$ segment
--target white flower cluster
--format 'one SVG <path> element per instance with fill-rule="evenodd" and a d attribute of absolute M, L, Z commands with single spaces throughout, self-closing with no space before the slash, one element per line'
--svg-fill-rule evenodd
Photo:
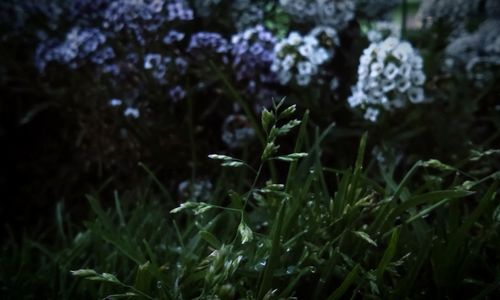
<path fill-rule="evenodd" d="M 276 44 L 274 50 L 274 60 L 270 70 L 276 73 L 281 84 L 285 85 L 294 79 L 299 86 L 308 86 L 313 77 L 321 73 L 320 67 L 332 59 L 335 53 L 335 47 L 339 45 L 339 39 L 336 30 L 330 27 L 320 26 L 315 28 L 308 34 L 303 36 L 297 32 L 291 32 L 287 37 Z"/>
<path fill-rule="evenodd" d="M 280 3 L 284 10 L 293 17 L 295 21 L 302 22 L 311 22 L 320 25 L 327 25 L 333 27 L 337 30 L 341 30 L 345 28 L 350 21 L 355 17 L 355 1 L 351 0 L 280 0 Z"/>
<path fill-rule="evenodd" d="M 475 32 L 464 34 L 450 43 L 446 48 L 445 53 L 447 57 L 445 66 L 450 72 L 458 69 L 465 69 L 469 78 L 475 81 L 477 85 L 482 85 L 496 75 L 491 72 L 500 66 L 500 20 L 491 19 L 483 22 Z"/>
<path fill-rule="evenodd" d="M 424 101 L 424 95 L 423 84 L 425 83 L 426 77 L 423 71 L 423 59 L 413 47 L 408 42 L 402 41 L 394 37 L 390 37 L 379 43 L 372 43 L 368 48 L 363 51 L 358 69 L 358 82 L 352 89 L 352 95 L 348 98 L 349 105 L 353 108 L 359 107 L 365 110 L 365 118 L 372 121 L 376 121 L 381 109 L 390 110 L 397 108 L 404 107 L 408 101 L 412 103 L 420 103 Z"/>

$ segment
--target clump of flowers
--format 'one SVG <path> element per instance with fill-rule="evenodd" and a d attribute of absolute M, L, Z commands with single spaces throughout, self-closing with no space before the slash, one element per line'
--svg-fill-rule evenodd
<path fill-rule="evenodd" d="M 266 1 L 244 0 L 234 0 L 231 6 L 231 18 L 237 30 L 241 31 L 247 28 L 254 26 L 263 22 L 265 17 L 264 8 L 266 4 Z"/>
<path fill-rule="evenodd" d="M 465 70 L 469 78 L 473 80 L 480 86 L 494 77 L 493 71 L 500 66 L 500 20 L 491 19 L 483 22 L 475 32 L 470 33 L 466 33 L 452 41 L 447 47 L 445 51 L 447 58 L 445 67 L 450 71 L 457 70 Z"/>
<path fill-rule="evenodd" d="M 274 58 L 274 47 L 276 43 L 276 39 L 271 32 L 267 31 L 261 24 L 234 35 L 231 40 L 231 44 L 232 64 L 235 71 L 236 80 L 247 82 L 247 88 L 250 93 L 255 93 L 258 84 L 263 83 L 271 83 L 275 81 L 275 75 L 269 70 Z"/>
<path fill-rule="evenodd" d="M 327 25 L 333 27 L 337 30 L 343 30 L 355 16 L 355 2 L 351 0 L 280 0 L 280 4 L 286 12 L 292 16 L 294 21 L 301 22 L 310 22 L 319 25 Z"/>
<path fill-rule="evenodd" d="M 84 28 L 86 29 L 75 27 L 66 36 L 65 40 L 59 43 L 54 40 L 43 44 L 38 48 L 35 60 L 39 71 L 43 71 L 49 62 L 55 62 L 67 65 L 71 68 L 75 68 L 81 65 L 88 59 L 93 62 L 97 63 L 101 63 L 106 60 L 114 57 L 114 53 L 113 49 L 109 47 L 102 49 L 98 52 L 97 50 L 105 44 L 106 40 L 106 36 L 99 30 L 95 28 Z"/>
<path fill-rule="evenodd" d="M 422 103 L 424 100 L 424 92 L 423 87 L 426 77 L 423 71 L 423 59 L 415 49 L 409 43 L 393 37 L 390 37 L 379 43 L 372 43 L 368 48 L 363 51 L 358 69 L 358 82 L 352 89 L 352 95 L 348 98 L 349 105 L 353 108 L 362 108 L 365 112 L 364 117 L 372 122 L 376 121 L 381 110 L 390 110 L 403 107 L 408 103 Z"/>
<path fill-rule="evenodd" d="M 335 47 L 339 45 L 339 41 L 336 30 L 330 27 L 321 26 L 315 28 L 308 34 L 304 36 L 297 32 L 292 32 L 284 39 L 277 43 L 274 49 L 275 54 L 275 58 L 271 67 L 271 70 L 276 73 L 281 84 L 285 85 L 291 81 L 295 81 L 300 86 L 305 86 L 309 85 L 313 77 L 322 73 L 321 67 L 332 59 L 335 53 Z"/>
<path fill-rule="evenodd" d="M 227 117 L 224 122 L 222 129 L 222 139 L 226 145 L 230 148 L 240 148 L 245 146 L 255 138 L 256 134 L 255 129 L 251 125 L 248 119 L 244 115 L 238 114 L 232 114 Z"/>

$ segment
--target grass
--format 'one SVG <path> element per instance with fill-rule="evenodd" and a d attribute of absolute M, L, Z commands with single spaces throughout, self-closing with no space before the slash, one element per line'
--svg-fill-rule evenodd
<path fill-rule="evenodd" d="M 172 204 L 174 198 L 148 168 L 144 166 L 148 179 L 144 186 L 122 193 L 115 193 L 114 199 L 101 199 L 99 194 L 87 196 L 94 216 L 82 227 L 65 218 L 63 207 L 59 205 L 56 211 L 57 226 L 27 235 L 17 242 L 13 238 L 3 246 L 0 260 L 3 271 L 0 278 L 2 299 L 86 299 L 90 298 L 167 299 L 321 299 L 384 299 L 457 298 L 496 299 L 500 294 L 499 240 L 500 207 L 497 195 L 499 178 L 498 172 L 482 178 L 474 178 L 452 167 L 434 160 L 417 162 L 403 177 L 395 175 L 396 165 L 382 165 L 375 171 L 376 162 L 365 163 L 368 136 L 363 134 L 354 166 L 346 170 L 336 170 L 322 164 L 322 141 L 332 129 L 310 134 L 307 112 L 301 121 L 291 120 L 295 107 L 284 108 L 282 102 L 262 115 L 262 130 L 265 141 L 259 166 L 251 166 L 240 159 L 214 154 L 212 159 L 221 163 L 221 177 L 209 201 L 200 202 L 190 198 L 177 208 Z M 278 154 L 279 136 L 298 133 L 293 154 Z M 270 161 L 289 171 L 281 181 L 267 180 L 264 170 Z M 52 246 L 45 245 L 33 239 L 45 240 L 44 235 L 51 234 Z M 237 168 L 248 168 L 256 172 L 238 172 Z M 255 174 L 250 178 L 234 176 L 234 174 Z"/>

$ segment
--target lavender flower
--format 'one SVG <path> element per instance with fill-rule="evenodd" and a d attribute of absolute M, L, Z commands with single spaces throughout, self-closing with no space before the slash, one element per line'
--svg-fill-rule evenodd
<path fill-rule="evenodd" d="M 180 86 L 178 85 L 173 88 L 169 90 L 169 95 L 173 101 L 174 103 L 178 102 L 186 97 L 186 91 Z"/>
<path fill-rule="evenodd" d="M 229 44 L 226 39 L 223 38 L 219 33 L 211 32 L 198 32 L 191 36 L 190 42 L 188 48 L 188 52 L 197 53 L 208 51 L 212 51 L 216 53 L 226 53 L 230 49 Z"/>

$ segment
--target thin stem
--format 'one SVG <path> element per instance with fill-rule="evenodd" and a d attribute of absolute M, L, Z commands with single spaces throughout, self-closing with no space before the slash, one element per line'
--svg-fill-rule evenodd
<path fill-rule="evenodd" d="M 401 19 L 402 17 L 401 24 L 401 38 L 404 39 L 406 38 L 407 24 L 407 17 L 408 9 L 407 0 L 402 0 L 402 14 Z"/>
<path fill-rule="evenodd" d="M 255 178 L 247 195 L 245 198 L 244 204 L 242 210 L 244 212 L 250 198 L 251 193 L 254 189 L 257 183 L 261 173 L 263 167 L 263 163 L 261 163 L 257 171 Z"/>

